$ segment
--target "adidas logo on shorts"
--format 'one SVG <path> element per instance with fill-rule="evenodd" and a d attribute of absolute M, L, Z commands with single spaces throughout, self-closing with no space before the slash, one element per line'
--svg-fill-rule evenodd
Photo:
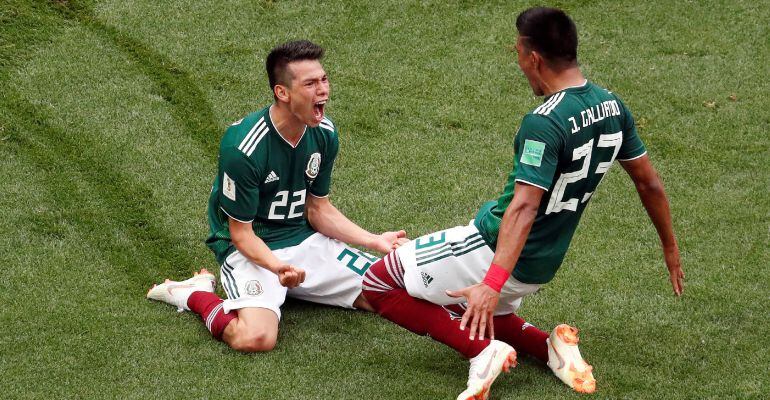
<path fill-rule="evenodd" d="M 421 271 L 421 275 L 424 286 L 427 288 L 434 278 L 424 272 Z"/>
<path fill-rule="evenodd" d="M 264 182 L 266 184 L 275 181 L 279 180 L 279 178 L 275 172 L 273 171 L 271 171 Z"/>

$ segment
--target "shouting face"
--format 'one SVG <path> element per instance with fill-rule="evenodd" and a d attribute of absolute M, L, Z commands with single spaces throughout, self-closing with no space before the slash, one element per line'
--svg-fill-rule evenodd
<path fill-rule="evenodd" d="M 289 63 L 287 67 L 291 78 L 290 83 L 285 89 L 286 98 L 290 111 L 296 119 L 309 126 L 315 127 L 320 124 L 324 116 L 325 105 L 329 99 L 330 87 L 328 77 L 322 66 L 318 60 L 303 60 Z"/>

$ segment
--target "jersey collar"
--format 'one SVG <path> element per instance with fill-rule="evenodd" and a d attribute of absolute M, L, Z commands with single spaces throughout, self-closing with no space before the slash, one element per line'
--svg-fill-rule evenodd
<path fill-rule="evenodd" d="M 273 122 L 271 113 L 272 109 L 272 105 L 268 107 L 267 120 L 270 126 L 275 133 L 288 145 L 293 149 L 295 149 L 301 144 L 305 134 L 307 131 L 307 124 L 305 127 L 301 135 L 299 140 L 297 142 L 296 146 L 287 140 L 280 132 Z"/>

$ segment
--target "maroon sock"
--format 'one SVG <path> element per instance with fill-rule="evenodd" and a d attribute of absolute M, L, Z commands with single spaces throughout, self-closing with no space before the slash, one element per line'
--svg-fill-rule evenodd
<path fill-rule="evenodd" d="M 364 279 L 364 296 L 381 316 L 419 335 L 428 335 L 433 339 L 453 348 L 467 358 L 473 358 L 489 345 L 490 339 L 478 340 L 469 340 L 468 331 L 459 331 L 460 320 L 452 318 L 448 311 L 438 305 L 419 299 L 410 296 L 399 282 L 403 282 L 403 272 L 395 254 L 386 255 L 387 263 L 384 259 L 378 261 L 369 268 Z"/>
<path fill-rule="evenodd" d="M 201 317 L 207 328 L 215 339 L 222 340 L 222 335 L 225 329 L 230 322 L 237 317 L 237 312 L 232 312 L 225 314 L 222 307 L 223 300 L 219 298 L 216 294 L 204 291 L 197 291 L 192 293 L 188 299 L 187 304 L 190 309 Z"/>
<path fill-rule="evenodd" d="M 495 338 L 511 345 L 519 352 L 531 355 L 544 363 L 548 361 L 548 349 L 546 340 L 549 336 L 549 334 L 540 330 L 534 326 L 526 322 L 521 318 L 514 314 L 494 317 Z"/>

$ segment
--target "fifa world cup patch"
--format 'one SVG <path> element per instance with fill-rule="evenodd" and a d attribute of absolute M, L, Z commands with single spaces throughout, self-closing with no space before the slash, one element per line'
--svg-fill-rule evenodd
<path fill-rule="evenodd" d="M 522 154 L 520 161 L 521 163 L 537 167 L 541 166 L 543 156 L 545 147 L 545 143 L 543 142 L 532 140 L 525 140 L 524 148 Z"/>
<path fill-rule="evenodd" d="M 223 173 L 223 193 L 229 200 L 236 201 L 236 191 L 235 184 L 234 180 L 229 177 L 226 173 Z"/>

